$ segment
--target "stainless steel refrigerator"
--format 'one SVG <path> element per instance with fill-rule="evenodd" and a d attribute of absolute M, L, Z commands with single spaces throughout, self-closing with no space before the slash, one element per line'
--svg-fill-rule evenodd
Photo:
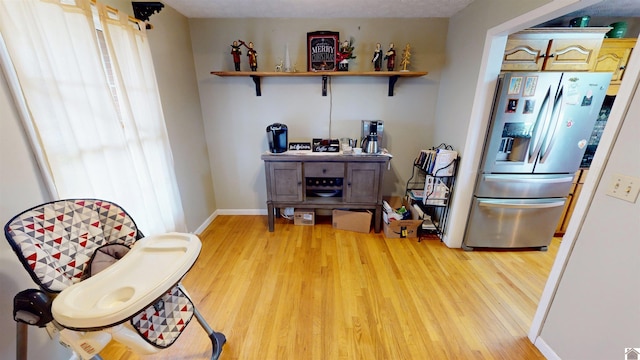
<path fill-rule="evenodd" d="M 612 73 L 576 72 L 569 73 L 551 72 L 523 73 L 503 73 L 499 78 L 489 127 L 486 138 L 463 243 L 463 248 L 469 250 L 477 247 L 500 248 L 518 248 L 537 247 L 545 250 L 551 240 L 563 210 L 575 173 L 578 169 L 608 87 Z"/>

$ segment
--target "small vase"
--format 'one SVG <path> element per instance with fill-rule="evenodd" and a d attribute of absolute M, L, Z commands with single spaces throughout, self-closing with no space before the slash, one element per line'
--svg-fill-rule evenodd
<path fill-rule="evenodd" d="M 346 60 L 339 63 L 338 64 L 338 71 L 348 71 L 349 64 Z"/>
<path fill-rule="evenodd" d="M 285 46 L 285 51 L 284 68 L 284 72 L 292 72 L 291 62 L 289 53 L 288 42 Z"/>

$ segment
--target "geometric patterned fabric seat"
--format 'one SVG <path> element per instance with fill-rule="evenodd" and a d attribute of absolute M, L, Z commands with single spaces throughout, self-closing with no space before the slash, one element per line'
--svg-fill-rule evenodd
<path fill-rule="evenodd" d="M 102 246 L 110 244 L 121 244 L 130 247 L 143 236 L 128 213 L 118 205 L 107 201 L 95 199 L 69 199 L 46 203 L 25 211 L 11 219 L 5 226 L 5 235 L 15 253 L 34 281 L 46 292 L 57 293 L 88 276 L 88 265 L 95 251 Z M 170 346 L 182 332 L 194 314 L 193 303 L 178 286 L 174 286 L 153 304 L 132 317 L 130 321 L 143 338 L 156 347 L 164 348 Z"/>
<path fill-rule="evenodd" d="M 131 320 L 132 325 L 145 340 L 155 346 L 161 348 L 166 348 L 173 344 L 177 339 L 190 321 L 194 313 L 194 307 L 192 302 L 182 291 L 178 286 L 174 286 L 158 301 L 133 317 Z"/>
<path fill-rule="evenodd" d="M 119 206 L 110 202 L 93 199 L 74 199 L 57 201 L 37 206 L 18 215 L 8 222 L 5 228 L 5 234 L 14 251 L 35 282 L 47 292 L 59 292 L 82 279 L 86 265 L 97 248 L 107 244 L 123 244 L 129 247 L 142 236 L 131 217 Z"/>

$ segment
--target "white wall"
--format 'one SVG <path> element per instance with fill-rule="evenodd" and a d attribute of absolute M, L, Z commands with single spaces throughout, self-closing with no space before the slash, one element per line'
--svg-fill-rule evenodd
<path fill-rule="evenodd" d="M 263 164 L 259 156 L 268 149 L 265 127 L 271 123 L 280 122 L 288 125 L 290 140 L 317 137 L 359 137 L 361 119 L 379 119 L 385 121 L 384 144 L 395 157 L 391 162 L 391 171 L 386 171 L 383 189 L 385 195 L 401 195 L 411 171 L 412 162 L 420 149 L 430 147 L 440 140 L 433 136 L 436 125 L 434 117 L 441 70 L 443 65 L 448 19 L 190 19 L 192 41 L 209 153 L 218 209 L 266 209 L 266 189 Z M 219 77 L 212 75 L 210 71 L 233 70 L 230 44 L 237 39 L 254 42 L 258 55 L 258 71 L 273 71 L 276 63 L 284 57 L 286 44 L 288 44 L 291 60 L 301 72 L 306 70 L 306 33 L 318 30 L 339 31 L 341 38 L 354 37 L 356 58 L 350 65 L 351 71 L 372 71 L 371 59 L 376 41 L 380 42 L 386 51 L 390 42 L 394 42 L 398 51 L 407 43 L 411 43 L 412 53 L 410 69 L 430 72 L 426 77 L 397 80 L 394 97 L 387 97 L 388 78 L 354 77 L 332 78 L 328 97 L 321 97 L 321 79 L 316 77 L 278 78 L 262 78 L 262 97 L 255 96 L 254 84 L 249 77 Z M 245 49 L 242 56 L 242 70 L 248 69 Z"/>
<path fill-rule="evenodd" d="M 596 186 L 594 196 L 577 237 L 541 331 L 540 339 L 560 359 L 624 359 L 624 348 L 640 348 L 640 282 L 637 277 L 640 272 L 640 243 L 638 235 L 640 231 L 640 200 L 630 203 L 605 195 L 612 174 L 622 174 L 640 178 L 640 148 L 638 141 L 640 130 L 640 93 L 637 82 L 632 88 L 636 87 L 632 100 L 604 169 L 603 175 Z M 623 111 L 616 100 L 612 114 Z M 635 72 L 640 68 L 640 61 L 636 61 Z"/>

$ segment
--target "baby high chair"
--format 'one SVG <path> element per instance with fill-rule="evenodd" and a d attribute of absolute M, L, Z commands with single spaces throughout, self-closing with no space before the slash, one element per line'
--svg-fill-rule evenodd
<path fill-rule="evenodd" d="M 196 260 L 202 247 L 198 236 L 185 233 L 170 233 L 144 237 L 131 217 L 119 206 L 111 202 L 94 199 L 70 199 L 50 202 L 25 211 L 12 219 L 5 225 L 5 236 L 26 270 L 40 288 L 22 291 L 14 297 L 14 318 L 17 323 L 17 359 L 27 359 L 27 325 L 46 327 L 50 334 L 57 334 L 61 343 L 69 347 L 83 359 L 100 359 L 99 353 L 112 338 L 140 354 L 152 354 L 173 344 L 194 315 L 211 340 L 213 349 L 211 359 L 218 359 L 226 339 L 223 334 L 212 330 L 190 300 L 180 281 Z"/>

